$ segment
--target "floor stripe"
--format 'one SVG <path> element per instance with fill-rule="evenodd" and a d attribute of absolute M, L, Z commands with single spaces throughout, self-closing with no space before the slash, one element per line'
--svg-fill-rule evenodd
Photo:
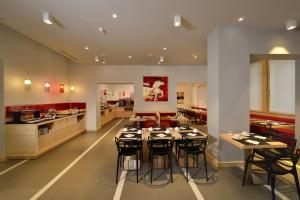
<path fill-rule="evenodd" d="M 1 173 L 0 171 L 0 176 L 8 172 L 21 165 L 29 161 L 30 160 L 24 160 L 12 166 L 7 169 L 2 171 Z"/>
<path fill-rule="evenodd" d="M 181 168 L 186 178 L 186 176 L 188 176 L 189 182 L 188 182 L 195 195 L 197 199 L 198 200 L 204 200 L 204 198 L 199 189 L 192 178 L 191 177 L 190 173 L 188 173 L 187 175 L 186 170 L 185 168 Z"/>
<path fill-rule="evenodd" d="M 111 128 L 102 136 L 96 141 L 87 149 L 73 161 L 64 169 L 55 177 L 47 184 L 33 196 L 30 200 L 36 200 L 44 193 L 53 185 L 66 173 L 78 162 L 93 148 L 108 134 L 110 133 L 110 131 L 114 129 L 123 119 L 121 119 Z"/>
<path fill-rule="evenodd" d="M 127 172 L 126 170 L 123 170 L 120 177 L 115 193 L 113 200 L 120 200 L 121 196 L 121 195 L 125 181 L 125 179 Z"/>
<path fill-rule="evenodd" d="M 283 200 L 291 200 L 283 194 L 277 190 L 275 188 L 274 192 L 275 190 L 275 195 L 282 199 Z M 270 185 L 265 185 L 267 184 L 263 185 L 264 187 L 271 191 L 271 189 Z M 243 170 L 244 170 L 244 167 L 240 166 L 239 168 Z M 259 177 L 254 174 L 251 175 L 254 176 Z"/>

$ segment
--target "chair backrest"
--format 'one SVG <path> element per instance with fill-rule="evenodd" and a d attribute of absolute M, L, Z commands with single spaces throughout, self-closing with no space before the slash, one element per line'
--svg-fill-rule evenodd
<path fill-rule="evenodd" d="M 116 137 L 115 136 L 115 141 L 117 148 L 118 151 L 122 150 L 120 149 L 131 148 L 142 148 L 143 142 L 143 140 L 139 138 L 137 139 L 120 139 Z"/>
<path fill-rule="evenodd" d="M 273 139 L 287 144 L 288 146 L 288 148 L 286 149 L 284 149 L 287 154 L 293 153 L 295 150 L 297 142 L 297 139 L 289 137 L 290 136 L 278 135 L 280 134 L 275 134 L 273 137 Z"/>
<path fill-rule="evenodd" d="M 185 148 L 194 147 L 198 148 L 203 151 L 205 151 L 207 143 L 208 137 L 202 137 L 196 138 L 198 137 L 194 138 L 188 137 L 183 136 L 182 139 L 182 140 L 184 143 Z"/>
<path fill-rule="evenodd" d="M 173 146 L 175 138 L 173 137 L 169 139 L 158 139 L 149 137 L 148 139 L 148 143 L 147 144 L 150 149 L 153 148 L 167 147 L 170 150 L 168 151 L 172 151 Z"/>

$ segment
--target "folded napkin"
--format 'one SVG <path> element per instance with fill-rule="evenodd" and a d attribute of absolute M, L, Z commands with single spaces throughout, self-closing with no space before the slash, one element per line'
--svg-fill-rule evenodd
<path fill-rule="evenodd" d="M 167 135 L 163 134 L 159 134 L 156 136 L 161 137 L 165 137 Z"/>
<path fill-rule="evenodd" d="M 253 136 L 256 138 L 264 140 L 268 138 L 267 137 L 261 136 Z"/>
<path fill-rule="evenodd" d="M 128 138 L 130 137 L 133 137 L 135 135 L 131 134 L 126 134 L 128 135 L 123 135 Z"/>
<path fill-rule="evenodd" d="M 136 131 L 138 129 L 135 128 L 131 128 L 128 130 L 132 131 Z"/>
<path fill-rule="evenodd" d="M 183 127 L 180 127 L 181 130 L 185 130 L 187 128 Z"/>
<path fill-rule="evenodd" d="M 158 127 L 157 128 L 153 128 L 154 130 L 158 130 L 162 129 Z"/>
<path fill-rule="evenodd" d="M 193 133 L 189 133 L 186 135 L 191 136 L 196 136 L 198 134 Z"/>
<path fill-rule="evenodd" d="M 260 142 L 252 140 L 246 140 L 246 142 L 252 144 L 256 144 L 256 145 L 260 143 Z"/>

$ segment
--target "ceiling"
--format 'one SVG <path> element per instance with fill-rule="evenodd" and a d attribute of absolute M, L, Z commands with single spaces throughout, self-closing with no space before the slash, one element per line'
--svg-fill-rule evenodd
<path fill-rule="evenodd" d="M 121 65 L 157 65 L 160 56 L 164 56 L 163 65 L 206 64 L 207 60 L 207 50 L 206 37 L 217 25 L 225 25 L 238 24 L 246 26 L 284 29 L 286 21 L 293 19 L 300 21 L 300 0 L 294 0 L 212 0 L 94 0 L 53 0 L 49 1 L 27 0 L 0 0 L 0 22 L 30 37 L 48 47 L 62 54 L 69 54 L 77 62 L 81 64 L 95 64 L 94 58 L 97 54 L 106 64 Z M 41 13 L 45 11 L 51 13 L 59 23 L 49 25 L 43 23 Z M 184 19 L 181 27 L 173 27 L 173 21 L 174 15 L 182 15 Z M 102 26 L 107 32 L 106 36 L 102 34 L 97 29 Z M 240 23 L 237 19 L 242 16 L 246 19 Z M 113 12 L 117 14 L 117 19 L 112 17 Z M 90 50 L 84 50 L 85 46 L 89 46 Z M 168 47 L 164 52 L 163 47 Z M 196 60 L 193 56 L 198 55 Z M 149 57 L 149 53 L 154 54 Z M 130 60 L 129 55 L 133 57 Z"/>

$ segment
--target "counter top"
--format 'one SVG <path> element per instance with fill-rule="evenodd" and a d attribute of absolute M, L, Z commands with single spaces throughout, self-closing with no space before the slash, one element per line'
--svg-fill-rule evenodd
<path fill-rule="evenodd" d="M 85 112 L 83 113 L 81 113 L 69 115 L 64 117 L 60 117 L 55 119 L 47 119 L 44 121 L 33 123 L 24 123 L 26 122 L 21 123 L 17 123 L 7 122 L 6 125 L 41 125 L 50 123 L 66 119 L 77 116 L 80 116 L 86 114 Z"/>

